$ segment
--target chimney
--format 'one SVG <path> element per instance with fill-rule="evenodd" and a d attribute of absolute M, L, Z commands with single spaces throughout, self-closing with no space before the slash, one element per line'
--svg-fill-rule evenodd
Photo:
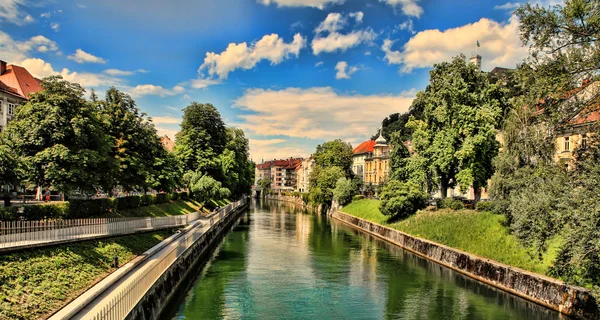
<path fill-rule="evenodd" d="M 0 61 L 0 75 L 4 74 L 6 70 L 7 64 L 5 61 L 1 60 Z"/>

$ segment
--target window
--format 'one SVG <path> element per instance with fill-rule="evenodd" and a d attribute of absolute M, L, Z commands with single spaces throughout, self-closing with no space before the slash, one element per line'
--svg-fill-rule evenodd
<path fill-rule="evenodd" d="M 564 140 L 564 151 L 570 151 L 570 141 L 569 137 L 565 137 Z"/>
<path fill-rule="evenodd" d="M 9 115 L 13 115 L 14 113 L 14 111 L 15 105 L 11 103 L 8 103 L 8 109 L 7 114 Z"/>
<path fill-rule="evenodd" d="M 583 134 L 582 137 L 581 144 L 581 148 L 587 148 L 587 143 L 588 141 L 587 134 Z"/>

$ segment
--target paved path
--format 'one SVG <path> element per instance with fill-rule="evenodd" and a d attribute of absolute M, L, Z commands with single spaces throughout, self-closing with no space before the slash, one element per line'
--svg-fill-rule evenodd
<path fill-rule="evenodd" d="M 120 292 L 129 285 L 132 285 L 138 277 L 154 272 L 159 271 L 165 267 L 165 263 L 169 265 L 201 236 L 205 232 L 211 227 L 209 218 L 201 218 L 186 228 L 187 232 L 182 235 L 175 235 L 171 237 L 166 241 L 173 240 L 165 246 L 164 242 L 147 251 L 144 255 L 137 258 L 120 268 L 52 316 L 50 320 L 61 319 L 93 319 L 104 306 L 110 301 L 118 297 Z M 84 304 L 88 301 L 90 301 L 83 309 L 76 311 L 77 306 Z M 118 277 L 122 277 L 115 282 L 114 282 Z M 128 313 L 129 310 L 122 311 Z M 140 264 L 139 260 L 143 260 Z M 158 247 L 164 245 L 164 247 Z"/>

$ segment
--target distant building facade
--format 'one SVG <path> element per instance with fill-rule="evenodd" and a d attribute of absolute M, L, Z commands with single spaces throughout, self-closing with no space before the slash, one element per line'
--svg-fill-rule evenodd
<path fill-rule="evenodd" d="M 255 172 L 255 185 L 258 185 L 258 180 L 267 180 L 271 182 L 271 189 L 278 190 L 295 190 L 297 186 L 297 166 L 302 163 L 303 158 L 290 158 L 288 159 L 283 159 L 267 161 L 256 165 Z"/>
<path fill-rule="evenodd" d="M 0 60 L 0 131 L 3 131 L 6 127 L 8 123 L 13 117 L 18 106 L 26 102 L 30 94 L 41 91 L 43 89 L 38 80 L 31 75 L 25 68 L 14 65 L 9 65 L 4 61 Z"/>
<path fill-rule="evenodd" d="M 373 148 L 376 144 L 375 140 L 369 140 L 363 142 L 353 149 L 353 159 L 352 170 L 355 175 L 360 178 L 364 181 L 366 181 L 365 170 L 365 162 L 366 158 L 372 154 L 374 150 Z"/>
<path fill-rule="evenodd" d="M 375 144 L 373 146 L 373 151 L 366 156 L 364 160 L 365 162 L 365 184 L 378 185 L 387 180 L 390 170 L 390 146 L 382 134 L 382 130 L 381 128 L 378 136 L 375 140 Z"/>
<path fill-rule="evenodd" d="M 310 183 L 309 179 L 315 165 L 315 161 L 311 156 L 303 160 L 297 169 L 297 185 L 296 190 L 302 193 L 309 192 L 310 188 Z"/>
<path fill-rule="evenodd" d="M 173 152 L 175 145 L 175 143 L 166 135 L 165 135 L 159 139 L 167 151 L 172 152 Z"/>

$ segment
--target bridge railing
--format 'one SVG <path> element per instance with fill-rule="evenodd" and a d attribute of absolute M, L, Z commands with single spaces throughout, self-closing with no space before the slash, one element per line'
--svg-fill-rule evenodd
<path fill-rule="evenodd" d="M 124 319 L 138 303 L 145 294 L 160 277 L 184 251 L 192 245 L 203 233 L 191 232 L 185 235 L 183 239 L 179 240 L 177 245 L 171 247 L 168 253 L 164 255 L 152 265 L 150 265 L 148 270 L 133 278 L 125 283 L 121 290 L 105 303 L 99 306 L 96 315 L 92 318 L 95 320 L 118 319 Z M 210 221 L 211 226 L 222 219 L 239 206 L 246 204 L 246 199 L 244 199 L 232 203 L 221 209 L 218 213 L 211 216 Z"/>
<path fill-rule="evenodd" d="M 19 221 L 0 221 L 0 250 L 47 245 L 58 242 L 89 239 L 104 236 L 128 234 L 137 232 L 164 228 L 185 226 L 191 222 L 197 220 L 201 217 L 201 212 L 195 212 L 185 215 L 162 217 L 124 218 L 67 219 L 61 220 Z M 219 210 L 221 212 L 230 210 L 231 204 Z"/>

